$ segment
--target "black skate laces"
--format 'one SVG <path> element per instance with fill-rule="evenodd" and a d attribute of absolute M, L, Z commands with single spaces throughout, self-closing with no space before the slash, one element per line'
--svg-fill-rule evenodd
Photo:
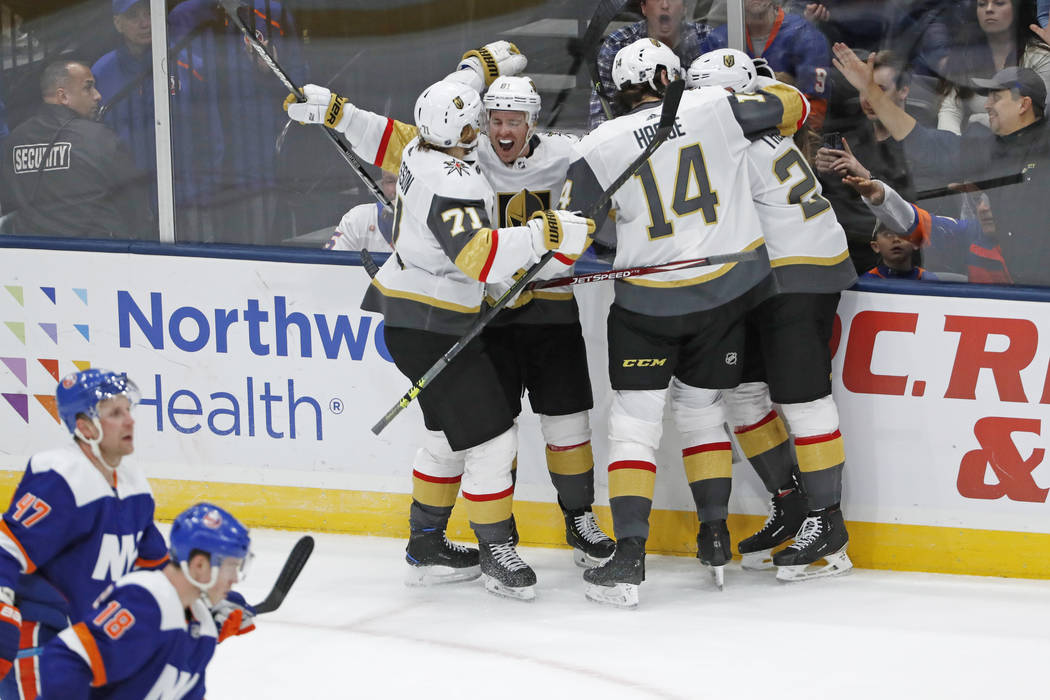
<path fill-rule="evenodd" d="M 806 517 L 796 537 L 792 548 L 797 549 L 803 549 L 819 538 L 823 531 L 821 519 L 819 516 Z"/>
<path fill-rule="evenodd" d="M 601 530 L 598 526 L 594 517 L 593 512 L 586 512 L 581 515 L 573 517 L 573 524 L 578 534 L 586 541 L 591 544 L 599 544 L 609 539 Z"/>
<path fill-rule="evenodd" d="M 502 567 L 510 571 L 514 571 L 529 567 L 520 557 L 511 541 L 501 543 L 488 545 L 494 560 Z"/>

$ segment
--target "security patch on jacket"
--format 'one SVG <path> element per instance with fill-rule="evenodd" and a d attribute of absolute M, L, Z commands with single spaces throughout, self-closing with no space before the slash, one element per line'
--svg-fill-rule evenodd
<path fill-rule="evenodd" d="M 70 169 L 71 142 L 57 142 L 53 144 L 29 144 L 13 147 L 13 168 L 16 175 L 65 169 Z"/>

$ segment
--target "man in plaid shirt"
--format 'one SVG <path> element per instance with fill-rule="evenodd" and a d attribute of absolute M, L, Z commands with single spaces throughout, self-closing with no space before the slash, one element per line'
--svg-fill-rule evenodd
<path fill-rule="evenodd" d="M 640 0 L 640 9 L 646 19 L 622 28 L 608 36 L 598 51 L 597 63 L 602 95 L 612 111 L 614 117 L 622 113 L 614 98 L 616 90 L 611 77 L 612 65 L 617 52 L 622 48 L 640 39 L 648 37 L 656 39 L 670 47 L 679 58 L 682 66 L 689 66 L 702 52 L 700 46 L 702 40 L 711 32 L 711 27 L 701 22 L 685 22 L 685 0 Z M 592 88 L 589 125 L 591 129 L 607 119 L 597 92 Z"/>

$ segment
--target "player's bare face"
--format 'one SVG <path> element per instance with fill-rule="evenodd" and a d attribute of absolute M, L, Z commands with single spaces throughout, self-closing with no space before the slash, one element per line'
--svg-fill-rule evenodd
<path fill-rule="evenodd" d="M 650 37 L 657 39 L 672 46 L 676 43 L 681 25 L 685 16 L 684 0 L 643 0 L 641 10 L 647 21 Z"/>
<path fill-rule="evenodd" d="M 228 557 L 224 557 L 219 567 L 219 571 L 214 585 L 207 590 L 207 595 L 213 606 L 217 604 L 223 600 L 238 580 L 240 570 L 242 562 L 241 558 Z"/>
<path fill-rule="evenodd" d="M 507 164 L 513 163 L 520 156 L 524 153 L 529 129 L 529 125 L 526 113 L 518 111 L 492 110 L 489 115 L 488 126 L 488 136 L 494 150 L 502 161 Z"/>
<path fill-rule="evenodd" d="M 131 404 L 125 396 L 118 396 L 101 401 L 98 406 L 98 416 L 102 431 L 102 437 L 99 443 L 99 451 L 104 461 L 111 466 L 116 466 L 120 461 L 122 457 L 132 454 L 134 450 L 134 428 L 135 422 L 131 412 Z"/>

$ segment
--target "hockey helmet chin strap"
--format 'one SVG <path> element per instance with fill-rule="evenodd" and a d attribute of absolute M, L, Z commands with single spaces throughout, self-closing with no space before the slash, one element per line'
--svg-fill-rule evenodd
<path fill-rule="evenodd" d="M 111 466 L 102 458 L 99 447 L 103 434 L 101 423 L 97 416 L 92 416 L 90 419 L 95 428 L 97 435 L 94 439 L 86 437 L 79 427 L 75 428 L 73 435 L 89 446 L 92 453 L 101 465 L 112 475 L 116 470 L 118 466 Z"/>
<path fill-rule="evenodd" d="M 200 590 L 200 599 L 210 608 L 212 604 L 206 593 L 216 584 L 219 574 L 220 566 L 212 565 L 210 580 L 206 583 L 198 581 L 190 574 L 187 561 L 180 561 L 179 565 L 182 572 L 191 583 Z"/>

